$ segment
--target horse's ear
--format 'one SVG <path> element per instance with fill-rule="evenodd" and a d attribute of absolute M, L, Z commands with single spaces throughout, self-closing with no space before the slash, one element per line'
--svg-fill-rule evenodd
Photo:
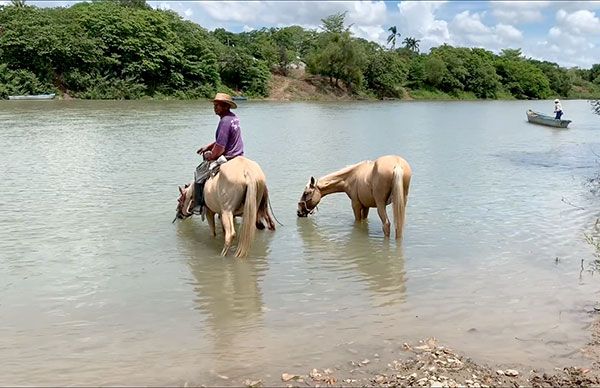
<path fill-rule="evenodd" d="M 178 187 L 180 194 L 184 195 L 183 194 L 183 191 L 181 187 L 182 186 L 178 186 Z"/>
<path fill-rule="evenodd" d="M 309 184 L 311 188 L 314 188 L 316 183 L 316 180 L 312 175 L 310 179 L 310 184 Z"/>

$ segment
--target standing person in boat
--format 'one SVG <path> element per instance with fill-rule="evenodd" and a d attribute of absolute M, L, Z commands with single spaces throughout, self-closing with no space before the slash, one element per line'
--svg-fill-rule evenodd
<path fill-rule="evenodd" d="M 559 99 L 555 99 L 554 101 L 555 105 L 554 107 L 555 119 L 559 120 L 563 114 L 562 107 Z"/>
<path fill-rule="evenodd" d="M 230 95 L 223 93 L 217 93 L 213 99 L 214 113 L 220 117 L 215 136 L 215 141 L 197 150 L 204 160 L 196 169 L 195 180 L 195 190 L 196 202 L 195 212 L 201 212 L 204 205 L 203 191 L 205 182 L 210 177 L 210 172 L 215 165 L 223 163 L 236 157 L 244 154 L 244 148 L 239 119 L 231 110 L 237 108 L 237 104 L 235 103 Z"/>

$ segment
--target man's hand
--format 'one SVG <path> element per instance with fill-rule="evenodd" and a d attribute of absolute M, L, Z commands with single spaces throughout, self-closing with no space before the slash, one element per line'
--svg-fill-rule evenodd
<path fill-rule="evenodd" d="M 206 160 L 212 160 L 212 153 L 211 151 L 207 151 L 202 154 L 205 161 Z"/>
<path fill-rule="evenodd" d="M 206 147 L 202 147 L 196 151 L 198 155 L 199 154 L 201 155 L 206 151 Z"/>

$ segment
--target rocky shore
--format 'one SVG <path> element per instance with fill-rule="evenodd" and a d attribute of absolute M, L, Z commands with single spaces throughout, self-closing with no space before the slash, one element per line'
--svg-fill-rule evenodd
<path fill-rule="evenodd" d="M 404 343 L 398 358 L 387 361 L 383 360 L 376 354 L 358 361 L 349 361 L 346 365 L 335 368 L 319 369 L 315 368 L 300 374 L 288 372 L 284 372 L 279 376 L 270 376 L 264 379 L 246 379 L 242 381 L 223 381 L 223 385 L 253 387 L 420 387 L 470 387 L 475 388 L 498 387 L 579 387 L 600 386 L 600 321 L 592 327 L 592 340 L 582 351 L 590 360 L 590 365 L 586 367 L 569 365 L 549 371 L 542 371 L 529 368 L 509 368 L 493 367 L 479 364 L 468 357 L 440 344 L 433 337 L 413 344 Z"/>

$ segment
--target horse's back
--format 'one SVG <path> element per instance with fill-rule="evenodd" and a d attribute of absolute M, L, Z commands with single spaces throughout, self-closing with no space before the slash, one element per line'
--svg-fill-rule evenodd
<path fill-rule="evenodd" d="M 412 173 L 410 166 L 407 161 L 403 158 L 399 156 L 395 155 L 387 155 L 379 158 L 375 161 L 374 166 L 374 173 L 377 173 L 387 175 L 393 174 L 394 168 L 399 165 L 403 168 L 405 174 L 411 175 Z"/>
<path fill-rule="evenodd" d="M 264 173 L 258 164 L 252 160 L 242 156 L 239 156 L 221 165 L 219 174 L 222 174 L 223 178 L 232 183 L 239 184 L 245 184 L 246 180 L 246 175 L 249 175 L 255 179 L 264 181 L 265 177 Z"/>

